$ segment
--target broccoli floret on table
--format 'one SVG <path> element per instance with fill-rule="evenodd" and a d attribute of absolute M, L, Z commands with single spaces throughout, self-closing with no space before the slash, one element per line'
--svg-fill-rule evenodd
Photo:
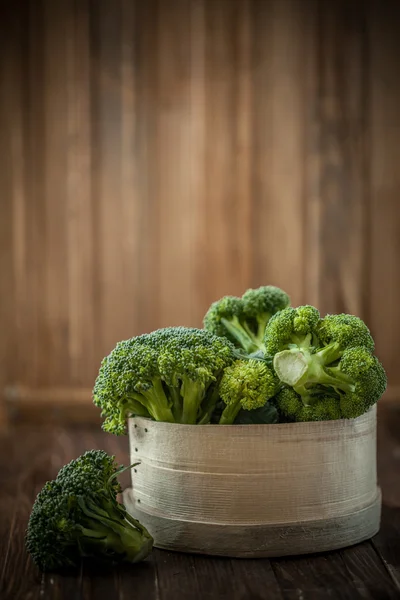
<path fill-rule="evenodd" d="M 121 489 L 116 477 L 124 469 L 119 469 L 114 461 L 114 457 L 101 450 L 91 450 L 61 468 L 55 480 L 47 482 L 39 493 L 34 503 L 28 524 L 26 536 L 27 548 L 37 566 L 45 572 L 71 566 L 77 566 L 82 558 L 100 559 L 115 562 L 125 562 L 136 563 L 146 558 L 152 550 L 153 539 L 148 530 L 126 512 L 125 506 L 117 501 L 117 495 Z"/>

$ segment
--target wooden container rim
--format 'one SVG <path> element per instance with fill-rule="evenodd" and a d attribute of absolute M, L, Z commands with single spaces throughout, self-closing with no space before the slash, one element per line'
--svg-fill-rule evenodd
<path fill-rule="evenodd" d="M 312 428 L 324 428 L 328 430 L 333 429 L 337 430 L 338 426 L 359 422 L 363 420 L 377 412 L 376 404 L 375 404 L 361 415 L 354 418 L 344 418 L 332 420 L 311 421 L 282 423 L 256 424 L 220 424 L 216 423 L 202 424 L 192 424 L 172 423 L 164 421 L 156 421 L 150 418 L 141 416 L 133 416 L 128 418 L 128 421 L 134 421 L 138 423 L 148 423 L 152 426 L 160 426 L 170 428 L 188 429 L 195 428 L 198 430 L 202 428 L 210 429 L 210 427 L 218 427 L 221 431 L 230 428 L 240 428 L 248 430 L 258 428 L 273 428 L 274 431 L 292 429 L 308 431 Z"/>

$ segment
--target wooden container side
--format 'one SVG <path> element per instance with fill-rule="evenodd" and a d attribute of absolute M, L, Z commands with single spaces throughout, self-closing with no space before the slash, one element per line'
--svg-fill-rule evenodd
<path fill-rule="evenodd" d="M 322 548 L 332 547 L 329 531 L 337 532 L 337 543 L 347 545 L 370 537 L 379 529 L 380 511 L 380 495 L 376 475 L 376 406 L 357 419 L 308 423 L 261 425 L 204 426 L 158 423 L 142 418 L 129 419 L 129 437 L 132 462 L 141 462 L 132 474 L 133 489 L 127 490 L 124 497 L 129 510 L 147 526 L 155 538 L 155 546 L 191 551 L 236 556 L 241 548 L 245 554 L 254 552 L 253 542 L 247 550 L 237 546 L 241 531 L 249 533 L 258 540 L 275 531 L 277 539 L 285 539 L 285 532 L 295 531 L 300 537 L 297 546 L 301 547 L 301 531 Z M 269 547 L 265 540 L 260 546 L 262 555 L 283 555 L 282 543 Z M 176 532 L 175 543 L 164 534 L 172 529 Z"/>

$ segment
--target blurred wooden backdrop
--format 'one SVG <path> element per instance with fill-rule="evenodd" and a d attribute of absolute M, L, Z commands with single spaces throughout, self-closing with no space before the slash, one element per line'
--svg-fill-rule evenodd
<path fill-rule="evenodd" d="M 344 311 L 361 315 L 370 326 L 389 377 L 392 397 L 397 395 L 400 385 L 395 347 L 400 336 L 400 208 L 400 150 L 399 9 L 389 2 L 290 0 L 36 0 L 3 4 L 1 21 L 0 174 L 0 292 L 0 384 L 13 410 L 23 415 L 44 402 L 66 404 L 75 416 L 75 404 L 90 403 L 90 391 L 102 357 L 121 339 L 165 325 L 200 325 L 209 303 L 225 294 L 241 294 L 247 287 L 275 283 L 289 292 L 294 304 L 315 303 L 323 312 Z"/>

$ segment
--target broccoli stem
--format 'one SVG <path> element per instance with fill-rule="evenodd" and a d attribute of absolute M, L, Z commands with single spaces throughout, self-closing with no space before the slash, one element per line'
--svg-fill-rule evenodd
<path fill-rule="evenodd" d="M 78 500 L 80 508 L 88 518 L 86 525 L 82 530 L 84 537 L 80 539 L 80 545 L 81 549 L 85 555 L 90 556 L 93 547 L 98 551 L 101 547 L 105 554 L 115 553 L 132 563 L 138 562 L 147 556 L 151 551 L 153 540 L 142 526 L 139 528 L 132 522 L 122 515 L 117 508 L 109 509 L 110 503 L 107 507 L 110 512 L 92 502 L 87 503 L 81 496 Z"/>
<path fill-rule="evenodd" d="M 181 422 L 182 414 L 182 399 L 179 388 L 174 386 L 169 386 L 169 390 L 172 402 L 172 408 L 171 408 L 174 419 L 177 423 Z"/>
<path fill-rule="evenodd" d="M 336 361 L 342 356 L 343 352 L 340 348 L 339 344 L 334 343 L 317 350 L 319 351 L 316 354 L 320 363 L 324 365 L 328 365 Z"/>
<path fill-rule="evenodd" d="M 255 338 L 250 336 L 249 334 L 244 328 L 237 317 L 233 317 L 232 321 L 221 317 L 221 322 L 225 327 L 229 333 L 239 344 L 247 353 L 253 352 L 259 349 L 261 347 L 255 342 Z"/>
<path fill-rule="evenodd" d="M 203 424 L 209 424 L 219 398 L 219 391 L 218 384 L 215 384 L 211 392 L 207 393 L 207 398 L 203 404 L 201 413 L 197 424 L 205 425 Z"/>
<path fill-rule="evenodd" d="M 263 343 L 265 332 L 266 327 L 271 317 L 271 313 L 264 313 L 260 315 L 259 315 L 257 319 L 257 331 L 256 338 L 259 343 L 263 345 Z"/>
<path fill-rule="evenodd" d="M 308 365 L 308 361 L 305 355 L 301 351 L 300 349 L 292 349 L 288 350 L 283 350 L 275 355 L 273 361 L 273 367 L 280 380 L 288 385 L 293 386 L 299 383 L 304 375 L 307 373 Z"/>
<path fill-rule="evenodd" d="M 169 403 L 164 391 L 161 379 L 157 378 L 153 380 L 153 386 L 147 390 L 142 390 L 138 395 L 138 400 L 143 404 L 150 414 L 156 421 L 171 422 L 175 422 Z"/>
<path fill-rule="evenodd" d="M 227 425 L 233 424 L 236 418 L 240 411 L 241 407 L 240 399 L 236 400 L 238 401 L 228 403 L 223 411 L 218 424 Z"/>
<path fill-rule="evenodd" d="M 293 348 L 277 353 L 274 358 L 274 368 L 280 380 L 288 385 L 292 386 L 295 391 L 304 397 L 307 390 L 307 386 L 311 384 L 319 384 L 324 385 L 347 392 L 353 392 L 355 387 L 350 378 L 339 370 L 334 368 L 327 370 L 324 366 L 324 361 L 328 355 L 331 357 L 336 355 L 337 350 L 330 350 L 320 358 L 320 353 L 312 354 L 306 351 Z"/>
<path fill-rule="evenodd" d="M 181 394 L 183 398 L 183 408 L 181 420 L 180 422 L 184 424 L 195 424 L 197 420 L 199 409 L 204 397 L 205 391 L 205 386 L 203 382 L 199 381 L 196 382 L 191 380 L 187 377 L 182 378 Z"/>
<path fill-rule="evenodd" d="M 126 396 L 125 402 L 121 410 L 124 420 L 128 416 L 135 416 L 150 417 L 149 411 L 145 407 L 142 403 L 140 395 L 135 393 L 131 393 Z"/>

